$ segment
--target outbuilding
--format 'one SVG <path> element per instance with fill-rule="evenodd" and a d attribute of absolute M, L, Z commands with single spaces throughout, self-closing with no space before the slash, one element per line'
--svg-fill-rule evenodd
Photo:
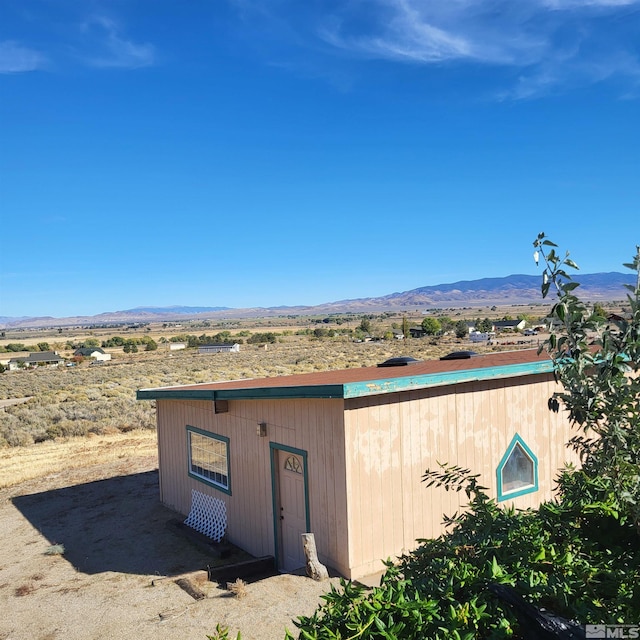
<path fill-rule="evenodd" d="M 493 327 L 495 331 L 519 331 L 523 330 L 526 325 L 526 321 L 522 319 L 518 320 L 509 320 L 493 321 Z"/>
<path fill-rule="evenodd" d="M 91 358 L 98 362 L 105 362 L 111 360 L 112 357 L 111 354 L 105 352 L 102 348 L 98 347 L 83 347 L 76 349 L 73 355 L 86 358 Z"/>
<path fill-rule="evenodd" d="M 446 360 L 418 361 L 411 358 L 395 358 L 378 366 L 267 378 L 138 390 L 138 400 L 156 400 L 161 502 L 184 515 L 190 514 L 195 500 L 221 515 L 227 539 L 255 556 L 273 555 L 280 570 L 293 571 L 305 563 L 300 534 L 314 532 L 319 560 L 347 578 L 356 579 L 382 570 L 384 561 L 416 548 L 416 540 L 441 534 L 443 514 L 452 515 L 467 503 L 465 494 L 426 487 L 421 480 L 426 469 L 438 469 L 438 462 L 454 464 L 480 474 L 480 482 L 499 503 L 525 509 L 551 497 L 555 478 L 566 461 L 578 462 L 565 444 L 572 435 L 567 415 L 548 410 L 548 400 L 557 389 L 550 359 L 533 349 L 479 356 L 463 351 Z"/>
<path fill-rule="evenodd" d="M 222 353 L 227 352 L 239 352 L 241 346 L 237 343 L 216 343 L 214 344 L 202 345 L 198 347 L 198 353 L 201 354 Z"/>

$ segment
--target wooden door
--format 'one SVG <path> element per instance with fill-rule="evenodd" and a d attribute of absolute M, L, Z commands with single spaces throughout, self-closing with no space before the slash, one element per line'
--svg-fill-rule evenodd
<path fill-rule="evenodd" d="M 301 535 L 307 532 L 307 521 L 304 460 L 303 456 L 279 449 L 277 453 L 278 483 L 279 498 L 277 502 L 279 510 L 279 525 L 280 569 L 284 571 L 293 571 L 306 565 Z"/>

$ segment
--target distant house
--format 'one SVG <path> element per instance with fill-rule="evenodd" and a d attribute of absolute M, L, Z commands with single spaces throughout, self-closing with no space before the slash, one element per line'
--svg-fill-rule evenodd
<path fill-rule="evenodd" d="M 73 356 L 80 356 L 86 358 L 92 358 L 98 361 L 106 361 L 111 360 L 112 357 L 111 354 L 105 353 L 103 349 L 98 347 L 84 347 L 76 349 L 74 352 Z"/>
<path fill-rule="evenodd" d="M 169 350 L 172 351 L 182 350 L 186 349 L 186 343 L 180 342 L 173 342 L 169 343 Z"/>
<path fill-rule="evenodd" d="M 56 352 L 50 351 L 46 351 L 44 352 L 37 352 L 31 353 L 27 356 L 13 358 L 9 360 L 8 365 L 9 370 L 16 370 L 20 368 L 39 366 L 57 367 L 64 363 L 64 358 L 60 357 Z"/>
<path fill-rule="evenodd" d="M 412 338 L 420 338 L 428 334 L 427 333 L 422 327 L 411 327 L 409 330 Z"/>
<path fill-rule="evenodd" d="M 198 347 L 198 354 L 207 354 L 229 352 L 239 352 L 241 346 L 237 343 L 221 343 L 217 344 L 202 345 Z"/>
<path fill-rule="evenodd" d="M 524 509 L 551 498 L 558 471 L 566 461 L 579 462 L 574 452 L 564 446 L 573 433 L 566 412 L 549 411 L 548 400 L 558 388 L 549 356 L 531 349 L 446 360 L 416 361 L 394 358 L 378 366 L 264 378 L 138 390 L 137 400 L 155 400 L 159 457 L 160 500 L 173 510 L 215 521 L 229 541 L 257 557 L 271 555 L 279 569 L 293 572 L 306 564 L 300 534 L 314 532 L 319 560 L 347 578 L 357 579 L 384 569 L 383 562 L 415 548 L 417 539 L 441 535 L 443 515 L 458 512 L 467 502 L 465 494 L 426 487 L 421 479 L 426 469 L 438 470 L 438 461 L 458 465 L 480 475 L 480 484 L 501 504 Z"/>
<path fill-rule="evenodd" d="M 495 331 L 516 331 L 523 330 L 526 325 L 526 320 L 502 320 L 500 321 L 493 321 L 493 326 Z"/>
<path fill-rule="evenodd" d="M 554 331 L 560 329 L 564 326 L 563 322 L 559 319 L 551 316 L 548 316 L 541 321 L 540 326 L 542 326 L 544 330 Z"/>

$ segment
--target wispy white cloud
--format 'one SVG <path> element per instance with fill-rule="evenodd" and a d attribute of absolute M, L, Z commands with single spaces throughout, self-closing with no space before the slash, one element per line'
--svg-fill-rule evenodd
<path fill-rule="evenodd" d="M 444 29 L 421 21 L 411 12 L 405 12 L 394 17 L 390 24 L 386 26 L 383 33 L 372 35 L 355 35 L 347 36 L 341 33 L 341 29 L 334 24 L 331 28 L 325 27 L 320 30 L 321 36 L 329 43 L 342 49 L 355 51 L 369 56 L 427 63 L 449 59 L 472 57 L 472 43 L 464 36 L 451 33 Z"/>
<path fill-rule="evenodd" d="M 534 98 L 560 90 L 568 90 L 608 81 L 618 82 L 621 88 L 620 96 L 629 99 L 637 98 L 640 94 L 640 63 L 634 56 L 620 52 L 616 54 L 603 55 L 594 59 L 571 59 L 562 64 L 546 61 L 523 73 L 519 76 L 517 84 L 501 93 L 500 97 L 506 99 L 525 99 Z"/>
<path fill-rule="evenodd" d="M 637 87 L 640 67 L 637 44 L 640 33 L 640 0 L 478 0 L 373 0 L 366 3 L 355 0 L 341 13 L 326 18 L 316 32 L 324 42 L 349 55 L 424 65 L 451 63 L 473 63 L 521 70 L 518 85 L 503 93 L 503 97 L 524 98 L 550 92 L 564 86 L 585 85 L 617 77 Z"/>
<path fill-rule="evenodd" d="M 15 35 L 0 42 L 0 74 L 14 74 L 40 70 L 60 70 L 74 64 L 99 68 L 137 69 L 154 65 L 158 56 L 153 44 L 135 39 L 128 34 L 126 26 L 103 13 L 89 16 L 77 6 L 71 14 L 51 16 L 46 29 L 41 26 L 46 14 L 38 14 L 31 20 L 16 20 L 5 25 L 6 31 L 13 31 Z"/>
<path fill-rule="evenodd" d="M 637 4 L 637 0 L 542 0 L 543 5 L 557 9 L 578 9 L 590 7 L 618 7 L 629 6 Z"/>
<path fill-rule="evenodd" d="M 85 22 L 83 28 L 86 40 L 88 39 L 87 49 L 89 53 L 82 53 L 85 63 L 91 66 L 105 68 L 125 68 L 132 69 L 150 66 L 154 64 L 156 56 L 155 47 L 148 43 L 137 43 L 125 36 L 119 26 L 114 20 L 101 16 L 96 16 Z"/>
<path fill-rule="evenodd" d="M 47 63 L 46 57 L 36 50 L 26 47 L 13 40 L 8 40 L 0 42 L 0 73 L 7 74 L 21 73 L 35 71 L 44 68 Z"/>
<path fill-rule="evenodd" d="M 522 0 L 522 4 L 510 3 L 502 0 L 494 1 L 454 0 L 423 3 L 416 0 L 375 0 L 377 20 L 369 20 L 363 28 L 357 25 L 357 16 L 346 14 L 319 29 L 320 36 L 333 45 L 365 56 L 393 59 L 426 64 L 460 60 L 500 64 L 527 64 L 540 57 L 549 46 L 548 34 L 532 26 L 531 0 Z"/>

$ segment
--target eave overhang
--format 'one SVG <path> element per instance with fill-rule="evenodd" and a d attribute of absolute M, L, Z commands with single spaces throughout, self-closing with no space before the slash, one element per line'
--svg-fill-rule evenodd
<path fill-rule="evenodd" d="M 320 385 L 280 386 L 249 386 L 241 388 L 225 388 L 222 382 L 218 388 L 213 384 L 203 385 L 201 389 L 196 386 L 182 387 L 170 387 L 138 390 L 136 396 L 138 400 L 202 400 L 206 401 L 227 400 L 239 400 L 317 398 L 336 398 L 340 399 L 355 398 L 393 393 L 479 381 L 484 381 L 552 373 L 554 363 L 550 360 L 539 361 L 481 368 L 474 368 L 410 376 L 393 377 L 363 381 Z"/>

